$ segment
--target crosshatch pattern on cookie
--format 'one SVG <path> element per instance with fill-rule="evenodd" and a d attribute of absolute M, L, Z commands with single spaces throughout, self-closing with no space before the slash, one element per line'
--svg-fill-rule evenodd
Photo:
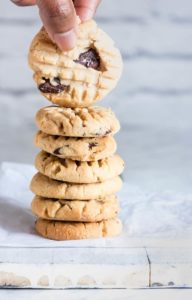
<path fill-rule="evenodd" d="M 55 106 L 49 106 L 41 109 L 37 112 L 36 117 L 36 123 L 38 127 L 42 132 L 53 135 L 58 135 L 70 137 L 96 137 L 112 135 L 119 131 L 120 125 L 118 120 L 113 112 L 108 108 L 100 107 L 78 108 L 67 108 Z"/>
<path fill-rule="evenodd" d="M 62 106 L 73 107 L 86 107 L 101 99 L 115 87 L 120 77 L 122 70 L 122 61 L 120 53 L 118 49 L 114 47 L 114 43 L 111 38 L 99 28 L 92 19 L 79 25 L 79 30 L 77 36 L 77 43 L 75 48 L 69 51 L 63 53 L 50 39 L 43 27 L 33 40 L 30 48 L 29 57 L 29 63 L 34 73 L 34 79 L 43 95 L 49 100 Z"/>
<path fill-rule="evenodd" d="M 69 182 L 74 183 L 92 183 L 101 182 L 119 175 L 123 172 L 124 167 L 124 163 L 120 156 L 116 154 L 110 157 L 107 157 L 97 161 L 87 162 L 83 162 L 76 160 L 65 159 L 59 158 L 48 153 L 42 150 L 36 157 L 35 162 L 35 166 L 39 172 L 51 178 L 56 180 Z"/>

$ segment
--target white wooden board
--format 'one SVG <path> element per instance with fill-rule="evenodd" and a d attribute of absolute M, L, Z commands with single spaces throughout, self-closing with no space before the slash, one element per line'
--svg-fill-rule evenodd
<path fill-rule="evenodd" d="M 145 251 L 144 249 L 120 248 L 113 249 L 97 248 L 21 248 L 5 248 L 0 250 L 0 286 L 30 287 L 37 288 L 136 288 L 148 286 L 149 280 L 149 267 Z M 3 255 L 7 251 L 6 258 Z"/>
<path fill-rule="evenodd" d="M 192 247 L 187 248 L 183 247 L 177 248 L 173 248 L 162 248 L 150 249 L 152 248 L 147 249 L 150 265 L 150 287 L 163 287 L 165 286 L 170 287 L 178 286 L 176 287 L 192 287 Z"/>
<path fill-rule="evenodd" d="M 191 248 L 175 247 L 171 248 L 167 247 L 157 248 L 106 248 L 52 248 L 14 248 L 0 247 L 0 287 L 29 288 L 52 288 L 56 289 L 77 288 L 144 288 L 151 287 L 155 288 L 176 287 L 192 287 L 192 259 Z"/>

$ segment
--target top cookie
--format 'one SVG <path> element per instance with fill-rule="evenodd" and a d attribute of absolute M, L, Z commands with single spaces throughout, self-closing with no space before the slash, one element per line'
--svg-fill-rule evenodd
<path fill-rule="evenodd" d="M 122 61 L 120 53 L 118 49 L 114 47 L 114 42 L 107 34 L 97 27 L 97 25 L 92 19 L 79 25 L 76 47 L 69 51 L 61 51 L 50 39 L 44 28 L 36 35 L 32 42 L 29 53 L 29 62 L 30 66 L 34 72 L 34 78 L 41 93 L 50 101 L 61 106 L 70 107 L 86 107 L 101 99 L 115 87 L 117 82 L 120 77 L 122 70 Z"/>

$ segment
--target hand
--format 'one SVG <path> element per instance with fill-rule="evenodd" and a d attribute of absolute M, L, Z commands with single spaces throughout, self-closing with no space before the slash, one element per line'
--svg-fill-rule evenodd
<path fill-rule="evenodd" d="M 39 0 L 13 0 L 11 1 L 20 6 L 28 6 L 36 4 L 39 8 L 39 13 L 42 21 L 51 39 L 59 46 L 61 50 L 68 50 L 72 49 L 75 45 L 76 39 L 76 32 L 77 24 L 76 13 L 83 22 L 93 17 L 98 6 L 101 0 Z"/>

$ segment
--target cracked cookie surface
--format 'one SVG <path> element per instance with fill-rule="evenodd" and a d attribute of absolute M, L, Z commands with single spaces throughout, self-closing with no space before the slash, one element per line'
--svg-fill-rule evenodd
<path fill-rule="evenodd" d="M 67 159 L 59 158 L 44 151 L 41 151 L 36 157 L 35 162 L 35 166 L 39 172 L 53 179 L 66 182 L 77 183 L 92 183 L 101 182 L 119 175 L 123 172 L 124 167 L 124 163 L 120 156 L 116 154 L 112 156 L 101 159 L 101 160 L 89 162 L 83 162 L 76 160 Z"/>
<path fill-rule="evenodd" d="M 36 173 L 32 179 L 30 187 L 33 193 L 39 196 L 47 198 L 69 199 L 71 200 L 75 199 L 82 200 L 86 200 L 93 199 L 100 200 L 104 198 L 108 195 L 114 194 L 118 192 L 122 185 L 122 181 L 120 177 L 115 177 L 111 179 L 106 180 L 100 183 L 91 183 L 87 184 L 69 183 L 60 181 L 52 179 L 40 173 Z"/>
<path fill-rule="evenodd" d="M 107 136 L 98 138 L 91 137 L 93 138 L 67 137 L 51 135 L 39 131 L 35 136 L 34 141 L 35 145 L 45 151 L 61 158 L 68 158 L 73 160 L 86 161 L 93 161 L 101 159 L 113 155 L 116 151 L 117 147 L 115 139 L 111 136 Z"/>
<path fill-rule="evenodd" d="M 116 85 L 122 72 L 122 60 L 119 50 L 114 46 L 114 42 L 107 34 L 97 27 L 97 25 L 92 19 L 80 24 L 78 29 L 76 47 L 69 51 L 61 51 L 50 39 L 44 28 L 42 28 L 32 41 L 29 52 L 29 64 L 34 73 L 34 79 L 41 93 L 50 101 L 61 106 L 72 107 L 86 107 L 101 99 L 109 93 Z"/>
<path fill-rule="evenodd" d="M 93 200 L 84 201 L 76 200 L 72 200 L 52 199 L 35 196 L 32 202 L 32 211 L 35 215 L 44 219 L 47 219 L 63 221 L 72 221 L 91 222 L 95 222 L 116 217 L 116 216 L 119 211 L 119 205 L 117 199 L 115 195 L 110 195 L 101 201 Z"/>
<path fill-rule="evenodd" d="M 120 234 L 122 230 L 122 225 L 120 220 L 115 218 L 98 222 L 89 223 L 81 222 L 67 222 L 55 221 L 47 220 L 39 218 L 36 222 L 35 227 L 37 232 L 44 237 L 49 239 L 58 240 L 70 240 L 87 239 L 107 237 L 111 237 L 116 236 Z"/>
<path fill-rule="evenodd" d="M 120 125 L 114 113 L 110 109 L 102 107 L 76 108 L 67 108 L 55 106 L 49 106 L 41 109 L 37 112 L 36 117 L 36 122 L 39 129 L 43 132 L 52 135 L 57 135 L 71 137 L 99 137 L 112 135 L 119 131 Z"/>

